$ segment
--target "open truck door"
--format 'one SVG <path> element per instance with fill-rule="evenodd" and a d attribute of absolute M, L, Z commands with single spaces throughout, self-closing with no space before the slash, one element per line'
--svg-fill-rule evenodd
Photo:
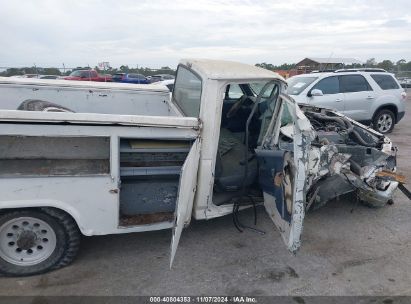
<path fill-rule="evenodd" d="M 198 138 L 193 144 L 187 157 L 182 167 L 180 176 L 178 193 L 174 217 L 174 224 L 172 232 L 170 263 L 170 268 L 171 268 L 182 232 L 183 228 L 190 223 L 194 197 L 197 185 L 197 174 L 199 162 L 200 150 L 201 142 Z"/>
<path fill-rule="evenodd" d="M 263 141 L 262 145 L 255 151 L 259 162 L 259 179 L 264 197 L 264 205 L 268 214 L 278 228 L 287 247 L 291 252 L 295 252 L 300 246 L 300 237 L 302 232 L 305 213 L 306 187 L 306 178 L 307 174 L 310 145 L 314 133 L 308 120 L 302 113 L 295 102 L 286 95 L 281 94 L 277 102 L 271 122 Z M 279 136 L 287 136 L 289 140 L 286 145 L 279 145 Z"/>

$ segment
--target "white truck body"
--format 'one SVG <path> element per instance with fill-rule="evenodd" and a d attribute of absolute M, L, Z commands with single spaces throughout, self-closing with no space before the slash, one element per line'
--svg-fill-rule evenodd
<path fill-rule="evenodd" d="M 54 103 L 69 109 L 74 112 L 87 113 L 121 114 L 128 115 L 153 115 L 153 113 L 158 116 L 177 116 L 176 112 L 170 103 L 169 91 L 166 87 L 155 85 L 128 84 L 107 82 L 88 82 L 64 80 L 47 80 L 28 78 L 20 78 L 0 77 L 0 83 L 1 109 L 16 110 L 25 100 L 40 100 Z"/>
<path fill-rule="evenodd" d="M 272 72 L 248 65 L 223 61 L 187 59 L 180 61 L 172 101 L 161 101 L 162 90 L 144 91 L 141 95 L 154 94 L 154 107 L 144 100 L 141 115 L 83 113 L 91 109 L 78 103 L 67 103 L 70 98 L 54 99 L 49 101 L 82 113 L 61 113 L 0 110 L 0 236 L 0 271 L 10 274 L 34 274 L 53 268 L 32 269 L 30 254 L 42 255 L 39 250 L 32 252 L 21 244 L 34 244 L 38 240 L 35 220 L 12 225 L 18 218 L 2 223 L 9 211 L 30 210 L 60 210 L 72 218 L 83 235 L 95 235 L 136 232 L 173 228 L 171 248 L 171 263 L 174 257 L 183 228 L 190 223 L 191 218 L 208 219 L 228 214 L 256 203 L 263 203 L 269 215 L 279 229 L 288 249 L 294 253 L 299 247 L 305 213 L 314 204 L 323 204 L 336 196 L 355 191 L 365 200 L 381 206 L 389 201 L 398 183 L 378 175 L 382 171 L 395 171 L 395 153 L 388 138 L 333 111 L 309 107 L 302 111 L 290 97 L 285 94 L 286 84 L 282 77 Z M 230 98 L 230 91 L 235 88 L 243 92 L 242 98 Z M 33 91 L 53 91 L 54 96 L 61 96 L 53 86 Z M 85 88 L 97 89 L 95 84 L 84 83 Z M 22 251 L 25 255 L 21 260 L 17 260 Z M 116 106 L 121 103 L 116 100 L 111 101 Z M 39 267 L 45 262 L 37 259 Z M 28 99 L 46 98 L 46 95 Z M 3 261 L 11 261 L 3 267 Z M 169 95 L 165 88 L 164 97 Z M 116 109 L 124 114 L 124 109 Z"/>

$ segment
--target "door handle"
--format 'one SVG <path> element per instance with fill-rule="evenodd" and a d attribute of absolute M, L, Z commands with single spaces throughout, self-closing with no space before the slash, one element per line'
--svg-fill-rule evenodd
<path fill-rule="evenodd" d="M 343 101 L 341 100 L 343 99 L 337 99 L 334 101 L 339 102 Z"/>
<path fill-rule="evenodd" d="M 110 193 L 115 194 L 119 193 L 119 189 L 113 189 L 109 190 Z"/>
<path fill-rule="evenodd" d="M 375 98 L 373 96 L 369 96 L 365 99 L 369 99 L 370 100 Z"/>

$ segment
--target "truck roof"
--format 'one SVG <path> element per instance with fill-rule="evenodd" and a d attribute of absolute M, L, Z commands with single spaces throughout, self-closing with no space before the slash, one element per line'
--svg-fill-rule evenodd
<path fill-rule="evenodd" d="M 230 61 L 219 60 L 201 59 L 182 59 L 179 63 L 191 67 L 191 69 L 199 74 L 203 79 L 205 78 L 217 80 L 226 80 L 257 79 L 255 80 L 264 79 L 277 79 L 285 82 L 284 78 L 277 73 L 261 68 L 252 65 Z"/>
<path fill-rule="evenodd" d="M 168 89 L 158 86 L 147 84 L 136 84 L 124 83 L 108 82 L 78 81 L 74 81 L 61 79 L 52 79 L 54 80 L 46 79 L 20 78 L 0 77 L 0 85 L 4 84 L 19 85 L 44 86 L 62 87 L 79 88 L 106 89 L 117 90 L 129 90 L 133 91 L 140 90 L 149 91 L 164 92 L 169 93 Z"/>

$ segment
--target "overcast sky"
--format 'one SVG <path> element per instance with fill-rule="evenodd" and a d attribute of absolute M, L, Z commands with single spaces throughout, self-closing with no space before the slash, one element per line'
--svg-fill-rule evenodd
<path fill-rule="evenodd" d="M 402 58 L 411 61 L 411 12 L 409 0 L 370 0 L 366 1 L 350 0 L 293 0 L 273 1 L 257 0 L 253 1 L 145 0 L 109 0 L 105 1 L 71 0 L 62 1 L 56 0 L 0 0 L 0 66 L 60 66 L 64 62 L 66 66 L 94 66 L 100 61 L 109 61 L 112 66 L 117 67 L 122 64 L 155 67 L 167 66 L 175 67 L 181 57 L 194 57 L 226 59 L 250 63 L 264 62 L 276 64 L 297 62 L 305 57 L 353 57 L 364 61 L 371 57 L 396 61 Z"/>

